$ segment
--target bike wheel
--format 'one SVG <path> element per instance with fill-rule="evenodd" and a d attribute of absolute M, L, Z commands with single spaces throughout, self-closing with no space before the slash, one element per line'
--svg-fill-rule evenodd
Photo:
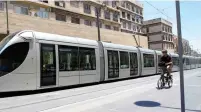
<path fill-rule="evenodd" d="M 168 81 L 168 87 L 171 88 L 173 84 L 173 79 L 171 77 Z"/>
<path fill-rule="evenodd" d="M 158 89 L 162 89 L 163 87 L 163 82 L 162 78 L 160 78 L 157 83 L 157 85 Z"/>

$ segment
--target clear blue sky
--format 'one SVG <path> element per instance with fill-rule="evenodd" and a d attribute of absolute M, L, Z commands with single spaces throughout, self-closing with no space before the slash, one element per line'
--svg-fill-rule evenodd
<path fill-rule="evenodd" d="M 195 50 L 199 49 L 200 53 L 201 51 L 201 1 L 180 1 L 181 20 L 182 28 L 182 37 L 188 40 L 189 40 L 190 44 L 193 45 L 193 49 Z M 168 1 L 162 0 L 159 1 L 159 0 L 150 1 L 152 0 L 147 0 L 147 2 L 145 1 L 141 1 L 144 5 L 144 20 L 146 20 L 161 17 L 168 20 L 173 23 L 173 33 L 177 35 L 176 16 L 175 0 Z M 156 6 L 155 7 L 162 11 L 167 15 L 170 17 L 168 19 L 167 16 L 166 16 L 162 14 L 150 5 Z"/>

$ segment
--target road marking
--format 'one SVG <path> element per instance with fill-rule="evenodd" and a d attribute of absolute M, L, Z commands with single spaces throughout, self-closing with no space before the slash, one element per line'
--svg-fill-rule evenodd
<path fill-rule="evenodd" d="M 71 104 L 58 107 L 50 109 L 48 109 L 41 112 L 56 112 L 54 111 L 65 112 L 67 111 L 72 112 L 78 112 L 91 109 L 92 108 L 100 107 L 101 106 L 105 104 L 111 103 L 121 99 L 123 99 L 127 97 L 130 97 L 134 94 L 131 94 L 131 91 L 135 92 L 133 93 L 138 93 L 138 94 L 149 90 L 153 88 L 155 88 L 155 83 L 150 83 L 152 84 L 149 84 L 142 86 L 126 90 L 122 91 L 107 95 L 96 98 L 91 99 L 75 103 Z M 137 88 L 137 90 L 139 89 L 140 91 L 136 91 Z M 108 99 L 109 98 L 111 99 Z"/>
<path fill-rule="evenodd" d="M 186 85 L 184 86 L 195 87 L 201 87 L 201 85 Z M 177 86 L 181 84 L 173 84 L 173 86 Z"/>

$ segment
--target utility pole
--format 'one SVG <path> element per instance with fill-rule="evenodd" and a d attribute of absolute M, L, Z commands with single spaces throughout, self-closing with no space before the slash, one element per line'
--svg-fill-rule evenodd
<path fill-rule="evenodd" d="M 9 33 L 9 27 L 8 14 L 8 1 L 6 1 L 6 14 L 7 26 L 7 36 Z"/>
<path fill-rule="evenodd" d="M 101 4 L 101 6 L 97 7 L 96 8 L 96 16 L 97 22 L 96 20 L 97 24 L 98 36 L 98 41 L 101 41 L 100 30 L 100 20 L 101 8 L 103 8 L 103 10 L 107 10 L 106 4 Z"/>
<path fill-rule="evenodd" d="M 97 19 L 97 23 L 98 37 L 98 41 L 101 41 L 100 36 L 100 24 L 99 15 L 101 12 L 101 7 L 97 7 L 99 8 L 96 8 L 96 13 Z"/>
<path fill-rule="evenodd" d="M 178 38 L 179 52 L 179 56 L 180 72 L 180 86 L 181 102 L 181 112 L 185 112 L 185 102 L 184 87 L 184 81 L 183 72 L 183 68 L 182 53 L 183 50 L 182 45 L 182 38 L 181 25 L 180 10 L 180 4 L 179 0 L 176 0 L 176 9 L 177 25 Z"/>

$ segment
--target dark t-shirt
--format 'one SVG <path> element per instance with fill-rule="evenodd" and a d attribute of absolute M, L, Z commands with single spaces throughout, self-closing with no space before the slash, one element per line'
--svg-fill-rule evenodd
<path fill-rule="evenodd" d="M 168 55 L 166 56 L 162 56 L 160 60 L 160 62 L 163 62 L 168 63 L 172 61 L 172 58 Z"/>

